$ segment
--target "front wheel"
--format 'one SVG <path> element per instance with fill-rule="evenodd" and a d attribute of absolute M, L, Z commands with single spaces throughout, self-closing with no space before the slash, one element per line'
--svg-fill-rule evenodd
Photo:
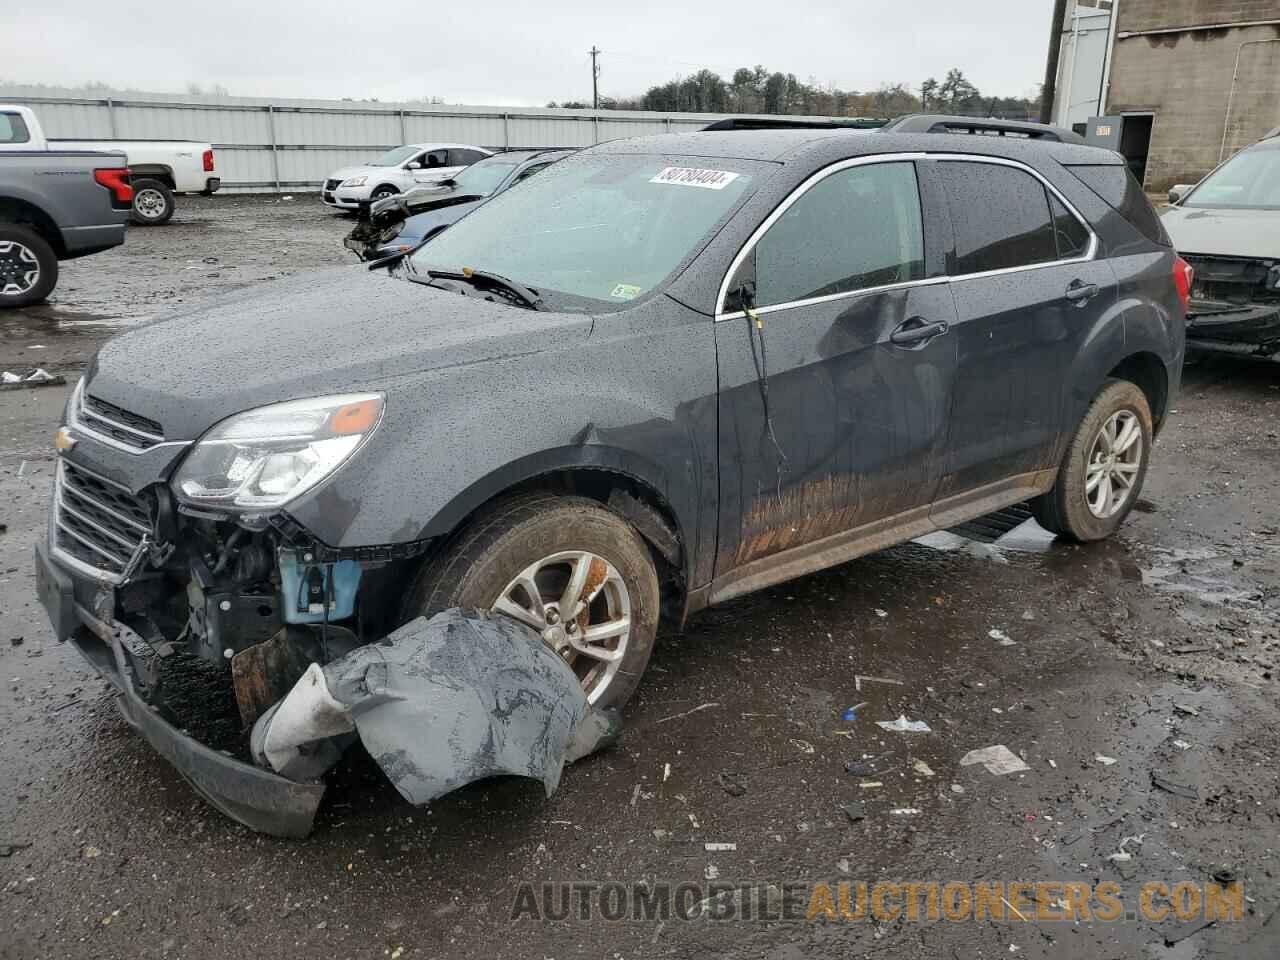
<path fill-rule="evenodd" d="M 376 188 L 371 194 L 371 202 L 376 202 L 390 196 L 397 194 L 399 191 L 394 187 L 387 185 L 383 185 Z"/>
<path fill-rule="evenodd" d="M 46 240 L 28 227 L 7 223 L 0 223 L 0 307 L 20 307 L 40 302 L 54 289 L 58 275 L 58 264 L 56 254 Z"/>
<path fill-rule="evenodd" d="M 620 707 L 634 694 L 653 647 L 659 616 L 659 587 L 654 563 L 646 545 L 625 521 L 596 502 L 585 498 L 541 494 L 507 501 L 476 518 L 422 569 L 407 596 L 401 617 L 431 616 L 448 608 L 481 609 L 504 614 L 534 629 L 575 671 L 590 702 L 599 707 Z"/>
<path fill-rule="evenodd" d="M 133 203 L 131 217 L 133 223 L 145 226 L 164 224 L 172 217 L 176 207 L 176 201 L 173 193 L 167 185 L 156 179 L 145 178 L 133 182 Z"/>
<path fill-rule="evenodd" d="M 1153 438 L 1153 421 L 1147 398 L 1141 389 L 1129 381 L 1113 380 L 1097 395 L 1073 437 L 1060 468 L 1054 489 L 1030 502 L 1035 519 L 1050 532 L 1081 542 L 1100 540 L 1112 534 L 1119 527 L 1138 498 L 1148 468 Z"/>

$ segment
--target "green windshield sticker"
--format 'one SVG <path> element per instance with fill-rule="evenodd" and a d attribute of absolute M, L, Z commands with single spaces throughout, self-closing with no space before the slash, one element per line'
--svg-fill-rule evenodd
<path fill-rule="evenodd" d="M 619 283 L 612 290 L 610 296 L 617 299 L 628 300 L 632 299 L 639 295 L 643 290 L 640 286 L 629 284 Z"/>

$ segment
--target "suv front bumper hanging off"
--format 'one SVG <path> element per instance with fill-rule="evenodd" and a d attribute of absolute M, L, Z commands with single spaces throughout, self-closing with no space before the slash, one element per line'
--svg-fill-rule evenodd
<path fill-rule="evenodd" d="M 212 805 L 233 819 L 257 831 L 283 837 L 305 837 L 310 831 L 326 787 L 322 784 L 299 783 L 207 747 L 168 722 L 141 694 L 131 651 L 146 647 L 146 642 L 124 623 L 99 619 L 85 602 L 91 591 L 110 589 L 73 576 L 48 558 L 44 544 L 37 544 L 34 551 L 38 593 L 60 640 L 69 639 L 88 663 L 115 688 L 122 716 Z"/>

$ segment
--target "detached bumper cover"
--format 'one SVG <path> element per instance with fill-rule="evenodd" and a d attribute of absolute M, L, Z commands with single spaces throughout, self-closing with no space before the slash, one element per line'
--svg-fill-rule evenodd
<path fill-rule="evenodd" d="M 315 815 L 325 791 L 325 785 L 295 782 L 207 747 L 168 722 L 139 692 L 139 683 L 146 684 L 135 675 L 135 652 L 147 647 L 145 641 L 124 623 L 101 620 L 82 602 L 87 592 L 101 589 L 51 561 L 42 543 L 35 546 L 35 561 L 40 598 L 60 639 L 69 639 L 90 665 L 116 688 L 123 717 L 212 805 L 233 819 L 257 831 L 283 837 L 304 837 L 311 831 Z"/>

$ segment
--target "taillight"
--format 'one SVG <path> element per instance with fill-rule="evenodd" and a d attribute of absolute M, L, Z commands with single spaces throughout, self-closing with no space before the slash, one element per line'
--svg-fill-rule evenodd
<path fill-rule="evenodd" d="M 1194 268 L 1180 256 L 1175 258 L 1173 271 L 1176 288 L 1184 309 L 1184 313 L 1189 312 L 1190 308 L 1191 293 L 1194 279 Z"/>
<path fill-rule="evenodd" d="M 202 157 L 203 170 L 206 172 L 214 172 L 214 152 L 211 148 L 203 152 Z"/>
<path fill-rule="evenodd" d="M 133 199 L 133 189 L 130 182 L 130 170 L 126 168 L 107 168 L 94 170 L 94 178 L 96 182 L 112 191 L 113 196 L 116 201 L 123 204 L 131 204 Z"/>

